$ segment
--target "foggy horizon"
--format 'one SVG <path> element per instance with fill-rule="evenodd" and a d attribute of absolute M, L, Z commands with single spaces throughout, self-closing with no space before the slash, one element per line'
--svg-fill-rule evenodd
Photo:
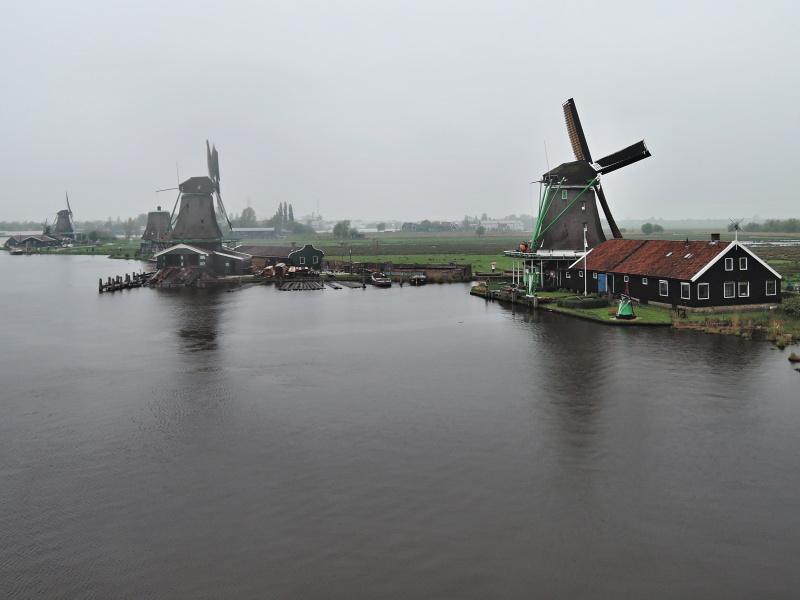
<path fill-rule="evenodd" d="M 538 177 L 550 167 L 573 160 L 560 104 L 574 96 L 594 159 L 644 139 L 653 156 L 602 178 L 616 220 L 725 218 L 734 216 L 791 217 L 796 204 L 789 186 L 764 187 L 778 157 L 793 156 L 799 120 L 797 77 L 790 74 L 800 56 L 794 30 L 800 10 L 788 1 L 731 8 L 709 3 L 651 6 L 623 2 L 605 6 L 456 3 L 271 2 L 266 7 L 247 3 L 114 6 L 99 2 L 67 7 L 53 1 L 15 6 L 2 25 L 3 77 L 8 84 L 2 110 L 4 184 L 0 219 L 42 221 L 63 207 L 67 190 L 77 221 L 133 216 L 161 207 L 171 211 L 174 193 L 154 190 L 176 186 L 176 161 L 182 178 L 206 174 L 205 139 L 219 149 L 223 200 L 232 214 L 252 205 L 260 219 L 272 216 L 279 201 L 292 203 L 297 217 L 319 210 L 326 219 L 456 220 L 466 215 L 534 214 Z"/>

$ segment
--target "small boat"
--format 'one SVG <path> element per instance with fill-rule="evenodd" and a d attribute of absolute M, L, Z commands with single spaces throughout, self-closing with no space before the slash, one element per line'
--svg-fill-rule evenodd
<path fill-rule="evenodd" d="M 23 255 L 26 253 L 25 252 L 22 248 L 16 247 L 9 249 L 9 254 L 12 255 Z"/>
<path fill-rule="evenodd" d="M 382 287 L 386 288 L 391 287 L 392 283 L 390 278 L 386 277 L 385 273 L 379 272 L 372 272 L 370 278 L 371 282 L 374 286 L 378 287 Z"/>
<path fill-rule="evenodd" d="M 788 358 L 789 362 L 796 363 L 800 363 L 800 355 L 796 354 L 797 353 L 792 352 Z"/>
<path fill-rule="evenodd" d="M 426 274 L 419 272 L 416 273 L 412 274 L 409 280 L 410 285 L 415 286 L 419 286 L 425 284 L 427 280 Z"/>

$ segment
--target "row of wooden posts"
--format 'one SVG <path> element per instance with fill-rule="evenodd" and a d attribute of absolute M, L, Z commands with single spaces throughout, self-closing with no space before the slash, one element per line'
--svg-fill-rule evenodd
<path fill-rule="evenodd" d="M 126 289 L 137 288 L 147 285 L 152 273 L 147 273 L 143 272 L 141 273 L 125 274 L 124 276 L 108 277 L 105 283 L 101 277 L 98 281 L 98 289 L 99 293 L 115 292 Z"/>

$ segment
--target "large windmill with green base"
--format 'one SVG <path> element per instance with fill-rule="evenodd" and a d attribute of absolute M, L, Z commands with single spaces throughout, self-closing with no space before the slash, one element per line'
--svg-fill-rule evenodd
<path fill-rule="evenodd" d="M 606 240 L 598 209 L 599 203 L 614 238 L 622 238 L 621 233 L 611 212 L 601 182 L 602 176 L 651 156 L 645 144 L 641 141 L 595 161 L 591 155 L 574 100 L 570 98 L 563 105 L 568 134 L 576 160 L 562 164 L 545 173 L 539 181 L 540 187 L 536 221 L 530 242 L 522 244 L 518 250 L 504 252 L 508 256 L 521 259 L 524 264 L 525 282 L 529 295 L 536 290 L 563 287 L 567 267 L 588 250 Z"/>

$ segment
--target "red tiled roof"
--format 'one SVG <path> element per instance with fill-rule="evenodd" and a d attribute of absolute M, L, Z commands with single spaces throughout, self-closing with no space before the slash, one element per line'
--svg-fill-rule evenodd
<path fill-rule="evenodd" d="M 590 251 L 587 256 L 587 269 L 595 271 L 614 271 L 616 266 L 634 252 L 646 242 L 643 240 L 619 239 L 614 239 L 601 243 Z M 583 260 L 574 263 L 575 268 L 583 268 Z"/>
<path fill-rule="evenodd" d="M 587 269 L 597 271 L 612 271 L 618 273 L 688 280 L 721 253 L 727 250 L 730 243 L 703 241 L 631 240 L 615 239 L 606 241 L 593 249 L 588 255 Z M 582 266 L 580 262 L 575 264 L 575 268 Z"/>

